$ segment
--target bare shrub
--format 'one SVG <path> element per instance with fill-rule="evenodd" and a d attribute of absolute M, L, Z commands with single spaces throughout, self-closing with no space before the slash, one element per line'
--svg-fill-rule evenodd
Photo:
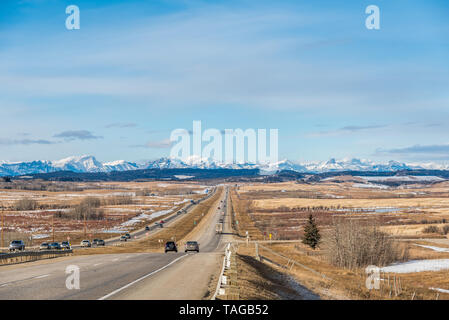
<path fill-rule="evenodd" d="M 138 190 L 135 192 L 136 196 L 150 196 L 152 193 L 150 189 L 140 189 L 142 190 Z"/>
<path fill-rule="evenodd" d="M 24 199 L 17 200 L 13 205 L 13 209 L 16 210 L 20 211 L 31 210 L 36 210 L 38 206 L 37 201 L 33 199 L 27 198 L 22 198 Z"/>
<path fill-rule="evenodd" d="M 103 201 L 104 205 L 123 205 L 132 204 L 133 202 L 133 197 L 130 195 L 119 195 L 115 196 L 112 196 L 104 199 Z"/>
<path fill-rule="evenodd" d="M 334 265 L 350 269 L 354 269 L 358 267 L 364 267 L 369 265 L 384 266 L 394 262 L 407 260 L 408 256 L 408 251 L 405 247 L 401 249 L 387 234 L 379 230 L 377 224 L 363 224 L 360 222 L 349 219 L 335 219 L 332 230 L 328 239 L 328 249 L 326 254 L 329 261 Z"/>
<path fill-rule="evenodd" d="M 101 201 L 99 198 L 91 197 L 86 197 L 78 204 L 73 207 L 71 211 L 65 212 L 60 212 L 57 216 L 64 219 L 83 220 L 100 220 L 104 218 L 104 211 L 98 208 L 101 206 Z"/>
<path fill-rule="evenodd" d="M 446 225 L 442 227 L 442 234 L 447 235 L 449 232 L 449 225 Z"/>
<path fill-rule="evenodd" d="M 423 229 L 423 233 L 439 233 L 440 231 L 440 229 L 436 226 L 429 226 Z"/>

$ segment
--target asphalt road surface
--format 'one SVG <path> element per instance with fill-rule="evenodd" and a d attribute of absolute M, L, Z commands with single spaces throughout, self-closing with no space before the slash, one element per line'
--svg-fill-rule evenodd
<path fill-rule="evenodd" d="M 0 299 L 202 299 L 207 295 L 210 289 L 212 276 L 219 274 L 224 246 L 229 236 L 215 233 L 215 226 L 221 215 L 222 208 L 208 216 L 205 225 L 199 227 L 197 238 L 187 240 L 197 240 L 200 244 L 200 253 L 184 253 L 181 247 L 177 253 L 136 253 L 108 254 L 66 257 L 7 266 L 0 266 Z M 69 289 L 66 284 L 73 287 L 73 272 L 65 273 L 70 265 L 79 268 L 79 289 L 75 288 Z M 226 190 L 221 197 L 225 201 Z"/>

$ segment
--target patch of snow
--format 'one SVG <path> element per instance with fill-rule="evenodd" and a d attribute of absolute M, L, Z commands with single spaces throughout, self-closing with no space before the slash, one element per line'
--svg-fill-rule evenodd
<path fill-rule="evenodd" d="M 431 287 L 428 289 L 444 293 L 448 293 L 449 295 L 449 290 L 445 289 Z"/>
<path fill-rule="evenodd" d="M 176 176 L 176 178 L 181 180 L 184 179 L 188 179 L 193 178 L 196 176 L 181 175 L 174 175 L 175 178 Z"/>
<path fill-rule="evenodd" d="M 355 183 L 351 186 L 357 188 L 370 188 L 385 189 L 389 189 L 389 187 L 388 186 L 375 184 L 369 183 L 364 184 L 360 183 Z"/>
<path fill-rule="evenodd" d="M 413 260 L 402 263 L 398 263 L 388 266 L 380 268 L 381 272 L 394 273 L 409 273 L 429 271 L 438 271 L 442 270 L 449 269 L 449 259 L 433 259 L 429 260 Z"/>
<path fill-rule="evenodd" d="M 31 237 L 33 237 L 33 239 L 42 239 L 50 237 L 50 235 L 46 234 L 35 234 Z"/>
<path fill-rule="evenodd" d="M 449 248 L 445 248 L 432 246 L 422 245 L 417 244 L 417 246 L 423 247 L 426 248 L 439 252 L 449 252 Z"/>

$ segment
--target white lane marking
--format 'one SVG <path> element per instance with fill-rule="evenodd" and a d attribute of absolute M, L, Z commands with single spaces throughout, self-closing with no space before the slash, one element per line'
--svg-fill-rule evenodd
<path fill-rule="evenodd" d="M 50 276 L 50 274 L 44 274 L 46 275 L 42 275 L 29 278 L 23 279 L 18 280 L 5 283 L 1 284 L 0 287 L 4 287 L 12 285 L 16 283 L 20 283 L 21 282 L 35 279 L 39 279 L 44 278 Z"/>
<path fill-rule="evenodd" d="M 104 300 L 127 288 L 144 279 L 160 271 L 161 271 L 174 263 L 183 258 L 188 256 L 189 255 L 184 255 L 174 260 L 168 264 L 146 275 L 141 277 L 134 281 L 110 293 L 98 299 L 99 300 Z"/>
<path fill-rule="evenodd" d="M 92 266 L 98 266 L 102 264 L 103 263 L 97 263 Z"/>
<path fill-rule="evenodd" d="M 119 258 L 116 258 L 111 261 L 115 261 L 114 262 L 119 260 Z"/>

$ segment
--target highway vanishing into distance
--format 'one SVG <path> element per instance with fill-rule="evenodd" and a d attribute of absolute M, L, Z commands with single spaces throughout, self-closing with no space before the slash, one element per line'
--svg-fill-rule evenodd
<path fill-rule="evenodd" d="M 169 300 L 178 299 L 195 300 L 202 299 L 210 295 L 211 290 L 215 290 L 216 282 L 213 278 L 219 276 L 225 243 L 231 241 L 230 224 L 230 219 L 223 208 L 222 199 L 226 207 L 228 202 L 228 190 L 224 188 L 218 204 L 214 204 L 213 212 L 205 217 L 195 229 L 194 238 L 185 240 L 197 240 L 200 244 L 200 253 L 185 253 L 183 247 L 178 247 L 178 253 L 138 253 L 98 254 L 75 256 L 70 256 L 6 266 L 0 266 L 0 299 L 86 299 L 90 300 L 123 299 L 165 299 Z M 70 289 L 74 274 L 65 272 L 73 266 L 79 269 L 79 289 L 75 288 Z M 215 226 L 220 217 L 224 217 L 224 234 L 215 234 Z M 154 229 L 149 233 L 155 233 L 158 229 Z M 175 223 L 176 215 L 171 222 Z M 139 231 L 140 236 L 145 235 Z"/>

